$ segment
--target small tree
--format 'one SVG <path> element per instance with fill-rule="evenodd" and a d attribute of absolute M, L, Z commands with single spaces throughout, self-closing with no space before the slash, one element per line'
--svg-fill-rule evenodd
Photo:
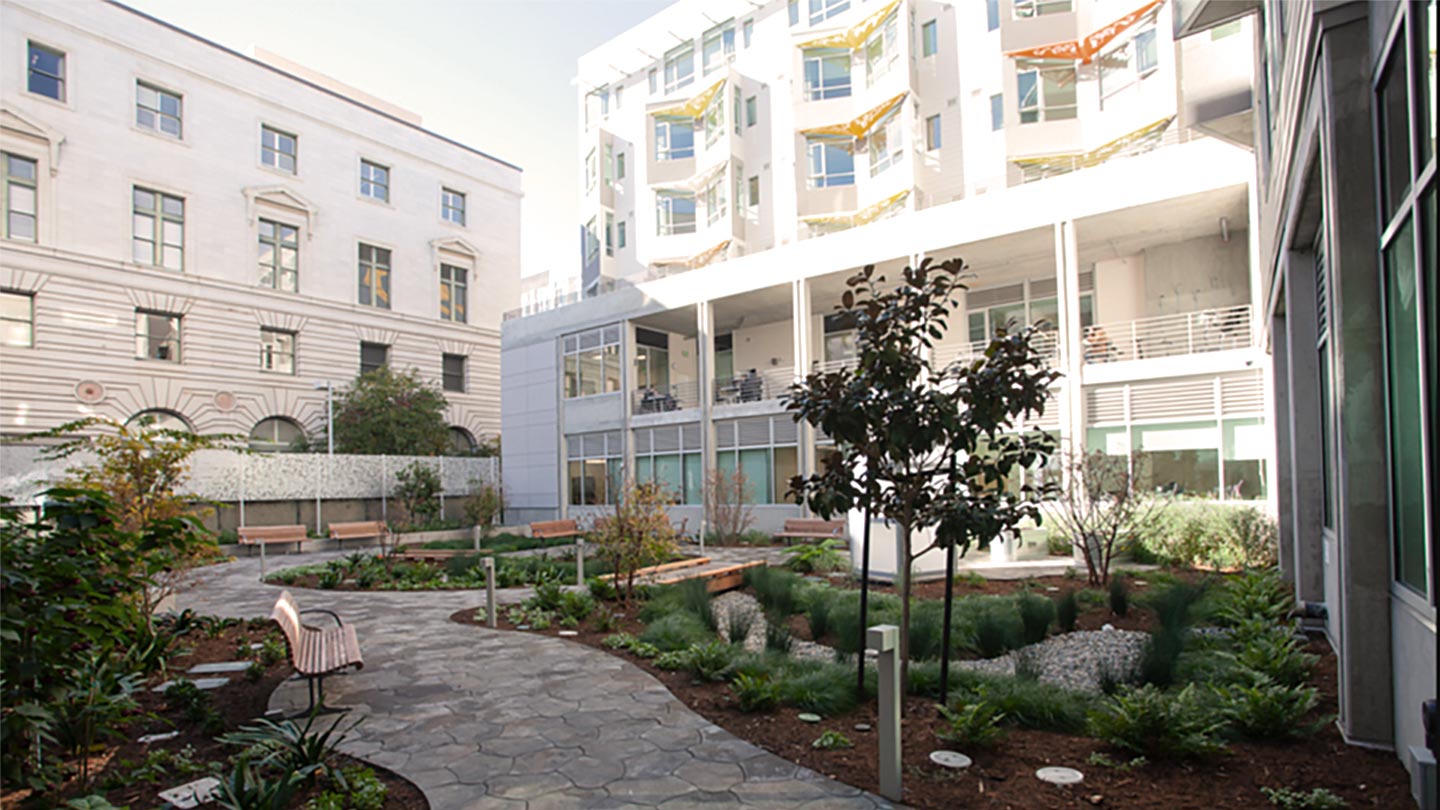
<path fill-rule="evenodd" d="M 448 447 L 449 434 L 444 414 L 447 403 L 442 393 L 419 378 L 415 370 L 400 374 L 383 365 L 375 370 L 358 375 L 349 388 L 338 392 L 336 396 L 333 430 L 337 452 L 367 455 L 443 455 Z"/>
<path fill-rule="evenodd" d="M 407 526 L 412 529 L 422 529 L 433 522 L 440 510 L 439 495 L 443 489 L 441 480 L 437 471 L 423 462 L 415 461 L 396 473 L 397 484 L 395 490 L 395 496 L 402 508 Z"/>
<path fill-rule="evenodd" d="M 1070 538 L 1073 546 L 1084 557 L 1090 586 L 1108 585 L 1111 562 L 1124 538 L 1133 534 L 1136 528 L 1157 517 L 1167 502 L 1159 498 L 1146 496 L 1136 485 L 1136 470 L 1145 462 L 1138 454 L 1111 455 L 1099 450 L 1088 451 L 1071 448 L 1062 454 L 1061 462 L 1063 482 L 1057 497 L 1046 502 L 1045 511 L 1059 530 Z"/>
<path fill-rule="evenodd" d="M 624 487 L 616 504 L 614 513 L 608 520 L 598 521 L 591 537 L 598 549 L 599 556 L 611 563 L 614 581 L 623 600 L 629 605 L 634 594 L 636 571 L 663 562 L 677 551 L 677 533 L 670 521 L 666 507 L 674 501 L 673 494 L 657 482 L 636 483 L 630 480 Z"/>
<path fill-rule="evenodd" d="M 466 518 L 472 525 L 479 526 L 485 534 L 489 534 L 503 509 L 503 494 L 501 486 L 471 478 L 471 494 L 465 499 L 464 508 Z"/>
<path fill-rule="evenodd" d="M 739 541 L 754 523 L 754 510 L 751 501 L 752 490 L 744 473 L 738 467 L 730 473 L 715 469 L 706 473 L 705 507 L 716 542 L 722 544 Z"/>

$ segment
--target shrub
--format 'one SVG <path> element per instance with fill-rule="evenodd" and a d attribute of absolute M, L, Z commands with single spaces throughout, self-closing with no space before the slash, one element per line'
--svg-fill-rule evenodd
<path fill-rule="evenodd" d="M 802 582 L 801 578 L 793 572 L 765 566 L 746 569 L 744 576 L 745 584 L 752 589 L 767 615 L 774 614 L 789 616 L 799 611 L 798 589 Z"/>
<path fill-rule="evenodd" d="M 756 617 L 755 610 L 748 608 L 731 607 L 726 618 L 726 638 L 731 644 L 742 645 L 746 642 L 752 630 Z"/>
<path fill-rule="evenodd" d="M 445 453 L 450 441 L 444 413 L 447 406 L 445 397 L 436 387 L 423 381 L 415 369 L 403 374 L 383 365 L 378 369 L 358 375 L 348 389 L 335 392 L 333 431 L 336 452 L 370 455 L 440 455 Z"/>
<path fill-rule="evenodd" d="M 1003 733 L 999 726 L 1005 715 L 990 704 L 983 702 L 975 702 L 954 710 L 941 706 L 936 706 L 945 723 L 944 729 L 936 733 L 936 737 L 943 741 L 967 748 L 989 748 Z"/>
<path fill-rule="evenodd" d="M 1318 660 L 1318 656 L 1304 652 L 1301 642 L 1293 635 L 1293 629 L 1285 626 L 1274 626 L 1269 630 L 1250 639 L 1230 658 L 1241 667 L 1266 676 L 1278 683 L 1287 686 L 1301 686 L 1308 680 L 1315 664 Z"/>
<path fill-rule="evenodd" d="M 1078 600 L 1074 591 L 1068 591 L 1055 603 L 1055 610 L 1058 627 L 1062 632 L 1071 632 L 1075 630 L 1077 622 L 1079 610 Z"/>
<path fill-rule="evenodd" d="M 744 473 L 738 467 L 728 473 L 718 469 L 711 470 L 706 474 L 705 499 L 706 513 L 710 519 L 712 541 L 719 545 L 733 545 L 743 541 L 754 522 L 753 489 Z"/>
<path fill-rule="evenodd" d="M 1247 569 L 1274 566 L 1278 561 L 1278 531 L 1274 520 L 1260 509 L 1249 506 L 1226 509 L 1222 523 L 1227 561 Z"/>
<path fill-rule="evenodd" d="M 1111 611 L 1117 616 L 1127 616 L 1129 607 L 1129 589 L 1124 577 L 1117 576 L 1110 580 L 1108 601 Z"/>
<path fill-rule="evenodd" d="M 663 651 L 683 650 L 694 644 L 704 644 L 710 637 L 710 632 L 703 622 L 692 613 L 681 611 L 662 617 L 648 625 L 640 637 L 641 641 L 652 644 Z"/>
<path fill-rule="evenodd" d="M 736 651 L 734 647 L 718 640 L 713 640 L 703 645 L 693 645 L 689 648 L 685 667 L 703 681 L 723 681 L 730 671 Z"/>
<path fill-rule="evenodd" d="M 1263 619 L 1271 623 L 1277 622 L 1285 618 L 1294 606 L 1294 601 L 1289 588 L 1281 579 L 1276 569 L 1257 571 L 1253 570 L 1229 581 L 1221 591 L 1213 616 L 1215 621 L 1223 625 L 1236 626 L 1250 619 Z"/>
<path fill-rule="evenodd" d="M 358 766 L 350 766 L 341 769 L 334 788 L 322 793 L 306 805 L 306 810 L 382 810 L 389 790 L 370 767 Z"/>
<path fill-rule="evenodd" d="M 910 644 L 909 653 L 912 661 L 933 659 L 940 657 L 943 644 L 943 602 L 939 600 L 924 600 L 913 604 L 910 619 Z"/>
<path fill-rule="evenodd" d="M 940 690 L 940 665 L 939 661 L 912 661 L 910 666 L 906 670 L 906 680 L 905 689 L 907 694 L 925 697 L 938 698 Z M 957 670 L 952 666 L 951 673 L 951 681 L 952 685 L 956 683 Z"/>
<path fill-rule="evenodd" d="M 312 715 L 301 726 L 292 720 L 273 721 L 261 718 L 237 731 L 221 736 L 222 742 L 243 747 L 261 756 L 257 763 L 264 765 L 275 765 L 304 776 L 319 773 L 329 774 L 329 763 L 349 734 L 364 718 L 359 718 L 342 729 L 343 716 L 337 717 L 323 731 L 316 726 L 318 716 Z"/>
<path fill-rule="evenodd" d="M 1156 592 L 1150 599 L 1151 606 L 1156 612 L 1159 623 L 1147 640 L 1140 664 L 1140 677 L 1143 683 L 1166 687 L 1175 682 L 1178 663 L 1185 647 L 1193 607 L 1204 593 L 1204 588 L 1177 582 Z"/>
<path fill-rule="evenodd" d="M 736 697 L 740 710 L 746 712 L 768 711 L 777 706 L 780 698 L 780 688 L 768 674 L 754 675 L 739 672 L 732 682 L 731 687 Z"/>
<path fill-rule="evenodd" d="M 1249 684 L 1237 684 L 1217 687 L 1216 698 L 1222 711 L 1235 732 L 1252 739 L 1279 739 L 1305 737 L 1317 733 L 1330 719 L 1322 718 L 1313 723 L 1306 724 L 1301 721 L 1318 705 L 1318 694 L 1314 688 L 1281 685 L 1261 676 Z"/>
<path fill-rule="evenodd" d="M 850 667 L 816 661 L 814 666 L 792 666 L 784 670 L 779 680 L 780 696 L 783 703 L 798 709 L 828 716 L 837 715 L 853 709 L 856 703 L 854 673 Z"/>
<path fill-rule="evenodd" d="M 610 632 L 618 626 L 619 622 L 619 615 L 610 610 L 602 608 L 596 611 L 592 616 L 592 624 L 595 630 L 599 632 Z"/>
<path fill-rule="evenodd" d="M 842 733 L 834 730 L 826 730 L 811 744 L 813 749 L 824 750 L 836 750 L 853 748 L 853 742 Z"/>
<path fill-rule="evenodd" d="M 664 652 L 655 657 L 654 664 L 657 668 L 667 671 L 676 671 L 686 668 L 690 658 L 690 648 L 685 650 Z"/>
<path fill-rule="evenodd" d="M 616 588 L 611 579 L 602 579 L 598 577 L 590 577 L 586 582 L 589 592 L 594 599 L 598 601 L 612 601 L 616 599 L 618 595 Z"/>
<path fill-rule="evenodd" d="M 677 588 L 681 602 L 684 608 L 699 618 L 711 633 L 718 632 L 718 623 L 714 613 L 707 581 L 700 579 L 689 579 L 678 584 Z"/>
<path fill-rule="evenodd" d="M 571 619 L 577 622 L 582 621 L 590 615 L 595 608 L 595 602 L 591 597 L 584 593 L 572 591 L 563 591 L 559 598 L 556 608 L 563 618 Z"/>
<path fill-rule="evenodd" d="M 1024 644 L 1033 644 L 1043 641 L 1055 616 L 1055 606 L 1051 600 L 1033 593 L 1028 592 L 1019 596 L 1017 603 L 1023 629 Z"/>
<path fill-rule="evenodd" d="M 402 509 L 406 528 L 417 529 L 427 526 L 438 516 L 440 509 L 438 497 L 443 489 L 439 473 L 435 468 L 421 461 L 415 461 L 397 472 L 394 496 Z"/>
<path fill-rule="evenodd" d="M 1261 786 L 1260 790 L 1272 805 L 1283 810 L 1343 810 L 1348 806 L 1346 801 L 1324 788 L 1314 788 L 1308 794 L 1286 787 L 1275 789 Z"/>
<path fill-rule="evenodd" d="M 802 573 L 825 573 L 849 569 L 850 562 L 848 557 L 842 550 L 845 544 L 840 540 L 833 537 L 813 542 L 801 544 L 790 551 L 786 564 L 794 571 Z"/>
<path fill-rule="evenodd" d="M 621 493 L 613 514 L 592 535 L 600 558 L 607 562 L 616 575 L 613 580 L 625 600 L 629 602 L 634 597 L 636 572 L 641 568 L 662 562 L 677 550 L 677 533 L 669 518 L 667 508 L 674 496 L 662 485 L 654 482 L 635 483 L 630 482 Z"/>
<path fill-rule="evenodd" d="M 628 649 L 639 640 L 629 633 L 619 633 L 608 636 L 601 641 L 602 646 L 608 649 Z"/>
<path fill-rule="evenodd" d="M 1003 611 L 997 606 L 982 611 L 977 619 L 974 634 L 974 647 L 982 657 L 993 658 L 1019 646 L 1024 631 L 1019 618 L 1013 611 Z"/>
<path fill-rule="evenodd" d="M 993 706 L 1005 715 L 1011 723 L 1027 728 L 1072 733 L 1083 730 L 1086 723 L 1086 711 L 1094 699 L 1087 695 L 1042 682 L 995 676 L 989 676 L 968 686 L 962 686 L 960 693 L 975 701 Z"/>
<path fill-rule="evenodd" d="M 1190 684 L 1175 694 L 1168 694 L 1153 686 L 1147 685 L 1123 690 L 1117 695 L 1107 698 L 1102 705 L 1088 715 L 1089 733 L 1113 745 L 1155 758 L 1180 758 L 1216 753 L 1225 747 L 1217 736 L 1225 724 L 1223 719 L 1211 716 L 1201 702 L 1194 686 Z"/>
<path fill-rule="evenodd" d="M 480 527 L 483 533 L 488 534 L 503 510 L 503 495 L 500 487 L 493 483 L 470 479 L 471 493 L 464 501 L 464 512 L 466 520 L 472 525 Z"/>
<path fill-rule="evenodd" d="M 242 757 L 237 760 L 233 769 L 220 783 L 212 795 L 215 802 L 225 810 L 279 810 L 289 807 L 294 795 L 306 776 L 287 769 L 272 779 L 257 769 L 252 769 L 249 759 Z"/>

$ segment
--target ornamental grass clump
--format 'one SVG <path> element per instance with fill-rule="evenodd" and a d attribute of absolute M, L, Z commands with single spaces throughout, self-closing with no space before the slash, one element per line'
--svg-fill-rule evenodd
<path fill-rule="evenodd" d="M 744 574 L 745 584 L 752 589 L 767 614 L 792 615 L 800 610 L 799 590 L 803 580 L 795 573 L 781 569 L 761 566 L 747 569 Z"/>
<path fill-rule="evenodd" d="M 1068 591 L 1055 603 L 1055 609 L 1057 624 L 1062 632 L 1073 632 L 1076 627 L 1079 611 L 1078 600 L 1074 591 Z"/>
<path fill-rule="evenodd" d="M 700 619 L 687 611 L 681 611 L 664 616 L 649 624 L 640 636 L 640 641 L 654 645 L 662 651 L 674 651 L 683 650 L 693 645 L 705 644 L 711 637 L 710 631 Z"/>
<path fill-rule="evenodd" d="M 1129 607 L 1129 590 L 1128 585 L 1124 577 L 1116 576 L 1109 581 L 1109 607 L 1114 615 L 1122 617 L 1127 616 Z"/>
<path fill-rule="evenodd" d="M 1055 605 L 1051 600 L 1033 593 L 1027 592 L 1020 595 L 1016 601 L 1023 628 L 1023 640 L 1026 645 L 1038 643 L 1045 639 L 1050 625 L 1055 620 Z"/>

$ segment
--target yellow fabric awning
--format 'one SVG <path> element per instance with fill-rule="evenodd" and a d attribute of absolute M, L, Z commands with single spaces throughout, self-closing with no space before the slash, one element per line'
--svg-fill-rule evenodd
<path fill-rule="evenodd" d="M 878 219 L 905 201 L 912 190 L 906 189 L 878 202 L 852 213 L 842 214 L 831 214 L 807 216 L 801 217 L 802 221 L 808 224 L 839 224 L 851 227 L 867 224 Z"/>
<path fill-rule="evenodd" d="M 1082 153 L 1069 153 L 1032 158 L 1016 158 L 1011 161 L 1020 167 L 1039 167 L 1054 166 L 1072 169 L 1093 167 L 1107 161 L 1126 148 L 1144 140 L 1161 136 L 1175 118 L 1170 116 L 1119 137 L 1093 150 Z"/>
<path fill-rule="evenodd" d="M 864 113 L 851 121 L 803 130 L 800 134 L 809 135 L 832 135 L 843 136 L 847 135 L 859 138 L 865 137 L 872 128 L 900 105 L 908 94 L 907 90 Z"/>
<path fill-rule="evenodd" d="M 726 81 L 722 79 L 713 85 L 685 102 L 675 106 L 652 111 L 650 115 L 658 117 L 679 117 L 696 118 L 700 117 L 716 94 L 720 92 Z"/>
<path fill-rule="evenodd" d="M 845 31 L 798 44 L 800 49 L 821 48 L 841 48 L 856 49 L 862 47 L 866 41 L 900 5 L 900 0 L 894 0 L 879 11 Z"/>
<path fill-rule="evenodd" d="M 687 263 L 691 269 L 697 269 L 706 266 L 715 260 L 729 245 L 731 240 L 727 239 L 700 253 L 691 258 Z"/>

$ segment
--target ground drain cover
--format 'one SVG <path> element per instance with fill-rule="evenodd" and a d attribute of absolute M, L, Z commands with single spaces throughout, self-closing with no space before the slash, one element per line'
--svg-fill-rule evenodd
<path fill-rule="evenodd" d="M 197 678 L 192 681 L 196 688 L 203 690 L 212 690 L 228 684 L 230 682 L 228 678 L 224 677 L 214 677 L 210 678 Z M 180 682 L 180 681 L 171 680 L 153 688 L 152 691 L 158 693 L 164 693 L 170 686 Z"/>
<path fill-rule="evenodd" d="M 250 665 L 249 661 L 230 661 L 202 664 L 190 668 L 187 672 L 192 675 L 215 674 L 234 672 L 244 672 Z"/>
<path fill-rule="evenodd" d="M 1083 774 L 1077 770 L 1064 767 L 1047 767 L 1036 770 L 1035 776 L 1041 780 L 1055 785 L 1070 785 L 1080 783 L 1083 779 Z"/>
<path fill-rule="evenodd" d="M 961 769 L 968 768 L 973 762 L 971 758 L 963 754 L 954 751 L 944 750 L 938 750 L 930 753 L 929 757 L 931 761 L 944 767 L 955 769 Z"/>
<path fill-rule="evenodd" d="M 578 636 L 578 631 L 572 630 L 560 630 L 558 633 L 559 636 L 564 637 L 574 637 Z"/>
<path fill-rule="evenodd" d="M 819 723 L 822 719 L 820 715 L 812 713 L 802 713 L 798 715 L 798 719 L 804 722 L 811 723 Z"/>

